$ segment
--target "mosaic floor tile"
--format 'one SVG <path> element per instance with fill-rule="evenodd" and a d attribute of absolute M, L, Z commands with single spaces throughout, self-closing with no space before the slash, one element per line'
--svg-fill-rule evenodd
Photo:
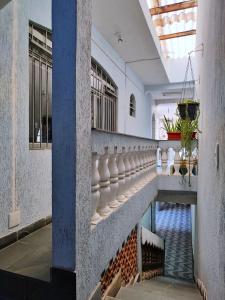
<path fill-rule="evenodd" d="M 161 203 L 160 208 L 162 209 L 157 210 L 156 217 L 156 233 L 160 236 L 166 240 L 166 247 L 165 270 L 165 275 L 188 280 L 193 281 L 193 262 L 192 245 L 191 222 L 191 209 L 190 205 L 184 204 L 165 203 Z"/>

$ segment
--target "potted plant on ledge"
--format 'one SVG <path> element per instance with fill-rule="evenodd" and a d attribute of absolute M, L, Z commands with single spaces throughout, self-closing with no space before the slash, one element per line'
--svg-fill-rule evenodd
<path fill-rule="evenodd" d="M 168 136 L 168 140 L 182 140 L 182 131 L 183 133 L 183 140 L 187 140 L 188 136 L 189 136 L 187 132 L 193 130 L 191 133 L 191 138 L 192 140 L 196 138 L 196 132 L 198 131 L 197 126 L 198 123 L 194 121 L 191 121 L 191 123 L 183 122 L 183 120 L 179 119 L 174 122 L 165 117 L 165 115 L 164 114 L 163 124 L 163 128 L 167 133 Z"/>
<path fill-rule="evenodd" d="M 181 132 L 180 122 L 179 118 L 178 120 L 174 122 L 165 117 L 165 115 L 164 114 L 163 125 L 163 129 L 167 132 L 168 138 L 168 140 L 181 140 Z"/>

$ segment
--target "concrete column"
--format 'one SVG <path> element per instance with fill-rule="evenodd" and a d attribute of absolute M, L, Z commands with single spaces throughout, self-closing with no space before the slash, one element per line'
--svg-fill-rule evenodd
<path fill-rule="evenodd" d="M 89 247 L 90 226 L 91 214 L 91 125 L 90 92 L 91 24 L 91 0 L 69 0 L 65 1 L 57 0 L 53 0 L 53 15 L 53 145 L 52 149 L 53 161 L 52 171 L 53 181 L 53 257 L 52 261 L 53 267 L 74 272 L 76 269 L 77 277 L 77 299 L 86 299 L 87 290 L 81 285 L 88 281 Z"/>
<path fill-rule="evenodd" d="M 225 134 L 225 36 L 224 32 L 225 24 L 225 0 L 200 0 L 197 32 L 197 45 L 203 43 L 204 49 L 203 53 L 197 53 L 200 75 L 200 84 L 198 94 L 200 98 L 200 114 L 202 135 L 200 133 L 199 154 L 198 197 L 197 203 L 198 227 L 198 272 L 197 277 L 203 281 L 208 293 L 208 300 L 212 299 L 216 300 L 225 299 L 225 274 L 224 270 L 225 266 L 225 229 L 224 225 L 225 203 Z"/>

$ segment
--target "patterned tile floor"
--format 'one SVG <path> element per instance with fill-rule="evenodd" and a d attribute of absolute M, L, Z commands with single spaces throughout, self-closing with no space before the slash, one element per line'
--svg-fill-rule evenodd
<path fill-rule="evenodd" d="M 166 240 L 166 247 L 165 270 L 165 276 L 171 276 L 177 278 L 193 281 L 193 265 L 192 244 L 191 221 L 191 209 L 190 205 L 185 204 L 163 203 L 160 204 L 161 209 L 156 211 L 156 233 L 160 236 Z"/>

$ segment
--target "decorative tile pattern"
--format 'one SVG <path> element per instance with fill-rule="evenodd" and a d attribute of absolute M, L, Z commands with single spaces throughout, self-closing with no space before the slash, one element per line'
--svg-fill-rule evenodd
<path fill-rule="evenodd" d="M 116 257 L 111 260 L 109 264 L 108 269 L 103 272 L 101 279 L 101 290 L 103 295 L 106 290 L 107 288 L 111 283 L 116 274 L 121 270 L 121 274 L 122 280 L 124 285 L 128 283 L 131 277 L 136 275 L 137 273 L 137 231 L 135 228 L 131 233 L 126 242 L 124 242 L 121 250 L 118 250 Z"/>
<path fill-rule="evenodd" d="M 158 235 L 166 240 L 165 272 L 165 275 L 192 281 L 193 279 L 193 258 L 192 245 L 191 222 L 191 210 L 190 205 L 184 204 L 165 203 L 161 203 L 160 206 L 156 213 L 156 231 Z"/>

